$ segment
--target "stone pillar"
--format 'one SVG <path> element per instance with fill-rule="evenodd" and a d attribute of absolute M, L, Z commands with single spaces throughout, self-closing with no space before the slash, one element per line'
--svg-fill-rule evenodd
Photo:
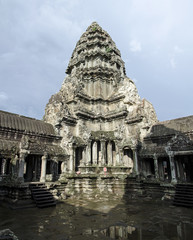
<path fill-rule="evenodd" d="M 119 154 L 120 158 L 119 163 L 120 165 L 124 165 L 123 160 L 123 155 L 124 157 L 123 150 L 124 149 L 119 149 Z"/>
<path fill-rule="evenodd" d="M 103 140 L 101 140 L 101 165 L 104 166 L 106 162 L 106 142 Z"/>
<path fill-rule="evenodd" d="M 119 149 L 117 145 L 118 144 L 115 144 L 116 158 L 115 163 L 114 161 L 114 166 L 120 165 L 120 156 Z"/>
<path fill-rule="evenodd" d="M 7 160 L 3 158 L 2 161 L 1 174 L 1 175 L 5 175 L 6 174 Z"/>
<path fill-rule="evenodd" d="M 114 165 L 113 164 L 113 157 L 112 152 L 113 154 L 112 149 L 112 142 L 108 142 L 107 149 L 108 164 L 110 166 Z"/>
<path fill-rule="evenodd" d="M 154 161 L 154 164 L 155 176 L 156 179 L 159 179 L 158 166 L 158 161 L 157 156 L 155 153 L 153 157 Z"/>
<path fill-rule="evenodd" d="M 178 164 L 179 172 L 179 176 L 180 180 L 184 181 L 185 180 L 185 176 L 183 167 L 181 159 L 178 159 Z"/>
<path fill-rule="evenodd" d="M 65 159 L 61 164 L 61 172 L 62 174 L 66 173 L 67 170 L 66 161 Z"/>
<path fill-rule="evenodd" d="M 14 155 L 16 156 L 12 159 L 11 163 L 12 169 L 12 176 L 16 176 L 18 171 L 17 167 L 18 165 L 18 161 L 19 159 L 17 155 Z"/>
<path fill-rule="evenodd" d="M 41 169 L 41 173 L 40 182 L 45 182 L 46 180 L 46 171 L 47 159 L 47 155 L 43 155 L 45 156 L 42 156 L 41 160 L 42 159 Z"/>
<path fill-rule="evenodd" d="M 34 182 L 37 181 L 37 175 L 38 170 L 37 166 L 38 168 L 37 163 L 38 159 L 34 156 L 33 157 L 33 168 L 34 166 L 33 175 L 33 180 Z"/>
<path fill-rule="evenodd" d="M 20 153 L 19 162 L 19 166 L 18 175 L 18 179 L 23 182 L 24 180 L 24 167 L 25 159 L 27 155 L 27 154 L 22 152 Z"/>
<path fill-rule="evenodd" d="M 91 165 L 91 141 L 88 141 L 88 143 L 86 147 L 86 164 L 87 166 Z"/>
<path fill-rule="evenodd" d="M 83 166 L 87 165 L 86 164 L 86 149 L 85 146 L 82 152 Z"/>
<path fill-rule="evenodd" d="M 97 143 L 96 140 L 93 144 L 92 149 L 92 153 L 93 165 L 97 165 Z"/>
<path fill-rule="evenodd" d="M 53 160 L 53 164 L 54 162 L 53 167 L 53 173 L 52 171 L 53 181 L 54 181 L 59 178 L 58 177 L 59 173 L 58 175 L 58 170 L 59 166 L 57 157 L 54 157 Z"/>
<path fill-rule="evenodd" d="M 74 167 L 75 163 L 74 165 L 75 158 L 74 160 L 74 149 L 72 143 L 70 146 L 69 153 L 70 157 L 69 155 L 69 165 L 68 166 L 69 172 L 73 172 L 75 170 Z"/>
<path fill-rule="evenodd" d="M 138 149 L 134 148 L 132 150 L 133 152 L 133 156 L 134 168 L 134 172 L 137 176 L 139 174 L 138 161 L 137 150 Z"/>
<path fill-rule="evenodd" d="M 74 170 L 78 169 L 78 163 L 76 161 L 76 149 L 77 148 L 73 147 L 73 170 L 71 171 L 76 171 Z M 77 157 L 78 157 L 78 156 L 77 155 Z"/>
<path fill-rule="evenodd" d="M 170 164 L 171 176 L 171 182 L 176 183 L 177 182 L 176 177 L 175 165 L 174 160 L 174 154 L 171 150 L 171 152 L 168 152 L 169 160 Z"/>

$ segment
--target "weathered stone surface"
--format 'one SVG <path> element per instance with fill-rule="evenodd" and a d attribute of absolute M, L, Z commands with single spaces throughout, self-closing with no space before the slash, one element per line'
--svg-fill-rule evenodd
<path fill-rule="evenodd" d="M 120 52 L 111 38 L 95 21 L 88 28 L 82 35 L 75 48 L 66 71 L 67 75 L 59 92 L 51 97 L 46 107 L 44 118 L 45 121 L 54 125 L 60 135 L 63 137 L 61 145 L 66 150 L 73 160 L 68 160 L 75 162 L 66 168 L 70 169 L 77 166 L 76 159 L 76 148 L 80 147 L 84 148 L 90 144 L 93 145 L 95 141 L 100 141 L 104 140 L 107 147 L 109 141 L 114 141 L 112 150 L 117 147 L 117 157 L 114 156 L 114 163 L 116 157 L 118 165 L 125 165 L 129 167 L 133 167 L 133 159 L 129 160 L 121 156 L 124 147 L 137 148 L 138 142 L 142 140 L 151 125 L 157 122 L 157 118 L 153 107 L 151 103 L 144 99 L 142 100 L 133 81 L 126 76 L 124 63 L 121 57 Z M 108 158 L 105 152 L 99 148 L 97 161 L 95 156 L 94 164 L 108 164 L 106 158 Z M 93 155 L 91 157 L 89 164 L 93 164 Z M 100 137 L 95 137 L 97 132 L 101 133 Z M 113 137 L 109 137 L 108 132 L 112 132 Z M 113 152 L 108 154 L 113 156 Z M 93 154 L 91 150 L 89 154 Z"/>
<path fill-rule="evenodd" d="M 10 240 L 19 240 L 10 229 L 4 229 L 6 230 L 1 230 L 0 233 L 0 239 L 2 239 L 7 240 L 5 239 Z"/>

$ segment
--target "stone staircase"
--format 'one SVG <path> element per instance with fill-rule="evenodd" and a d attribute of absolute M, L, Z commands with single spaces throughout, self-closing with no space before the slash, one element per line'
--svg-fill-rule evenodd
<path fill-rule="evenodd" d="M 193 207 L 193 185 L 187 184 L 177 184 L 176 186 L 175 197 L 174 195 L 173 205 L 177 206 L 192 207 Z"/>
<path fill-rule="evenodd" d="M 32 183 L 34 184 L 30 184 L 30 187 L 33 199 L 35 200 L 36 204 L 37 207 L 42 208 L 54 206 L 56 205 L 56 203 L 53 197 L 53 196 L 46 187 L 45 184 L 41 183 Z"/>
<path fill-rule="evenodd" d="M 164 194 L 164 192 L 162 186 L 161 187 L 160 183 L 150 182 L 145 181 L 147 182 L 143 182 L 144 195 L 149 196 L 155 198 L 161 198 Z"/>
<path fill-rule="evenodd" d="M 130 196 L 134 197 L 138 196 L 142 196 L 143 194 L 143 185 L 140 181 L 136 181 L 136 177 L 128 177 L 126 180 L 125 192 L 125 196 L 129 197 Z"/>

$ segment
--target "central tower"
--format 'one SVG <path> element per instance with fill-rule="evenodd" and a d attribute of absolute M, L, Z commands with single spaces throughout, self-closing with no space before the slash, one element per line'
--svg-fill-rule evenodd
<path fill-rule="evenodd" d="M 157 121 L 156 115 L 152 105 L 145 99 L 141 100 L 139 96 L 134 82 L 126 76 L 124 63 L 120 53 L 115 44 L 107 32 L 102 29 L 95 21 L 89 26 L 76 45 L 66 71 L 66 77 L 59 92 L 51 97 L 46 107 L 45 112 L 44 120 L 54 125 L 59 134 L 63 137 L 61 145 L 66 151 L 69 157 L 64 166 L 63 172 L 67 171 L 95 172 L 107 166 L 111 173 L 123 171 L 129 173 L 138 171 L 137 153 L 137 149 L 140 142 L 150 126 Z"/>

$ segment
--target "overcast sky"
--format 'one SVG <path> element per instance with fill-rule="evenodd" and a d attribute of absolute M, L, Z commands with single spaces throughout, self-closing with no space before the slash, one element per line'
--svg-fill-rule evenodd
<path fill-rule="evenodd" d="M 122 58 L 125 63 L 127 76 L 135 81 L 141 98 L 145 98 L 153 104 L 160 121 L 192 115 L 193 91 L 193 0 L 187 0 L 0 0 L 0 109 L 36 118 L 42 119 L 45 107 L 51 95 L 59 91 L 65 76 L 65 70 L 75 46 L 81 35 L 93 21 L 97 21 L 100 26 L 109 33 L 121 52 Z"/>

